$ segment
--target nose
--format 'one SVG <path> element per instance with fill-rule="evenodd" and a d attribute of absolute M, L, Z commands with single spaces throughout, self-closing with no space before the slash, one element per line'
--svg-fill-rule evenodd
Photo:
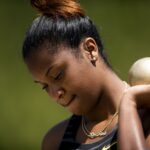
<path fill-rule="evenodd" d="M 63 89 L 60 89 L 56 91 L 56 98 L 57 100 L 65 98 L 64 97 L 65 93 Z"/>
<path fill-rule="evenodd" d="M 62 88 L 55 87 L 51 87 L 50 91 L 48 91 L 48 94 L 54 98 L 57 102 L 61 99 L 64 99 L 65 94 L 65 90 Z"/>

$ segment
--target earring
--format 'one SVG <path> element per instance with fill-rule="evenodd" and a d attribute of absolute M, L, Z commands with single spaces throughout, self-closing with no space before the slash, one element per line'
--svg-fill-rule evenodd
<path fill-rule="evenodd" d="M 97 57 L 93 56 L 92 61 L 91 59 L 91 63 L 95 66 L 96 66 L 96 63 Z"/>
<path fill-rule="evenodd" d="M 93 56 L 92 60 L 90 61 L 95 62 L 97 59 L 97 57 Z"/>
<path fill-rule="evenodd" d="M 98 60 L 97 59 L 94 55 L 93 60 L 94 61 Z"/>
<path fill-rule="evenodd" d="M 95 66 L 96 66 L 96 63 L 97 57 L 93 56 L 92 61 L 91 59 L 91 63 Z"/>

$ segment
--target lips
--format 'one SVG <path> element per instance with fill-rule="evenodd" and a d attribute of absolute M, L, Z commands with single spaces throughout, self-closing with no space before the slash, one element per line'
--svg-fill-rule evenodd
<path fill-rule="evenodd" d="M 58 103 L 64 107 L 67 107 L 73 102 L 76 97 L 76 95 L 73 95 L 69 101 L 65 103 L 62 103 L 60 99 L 60 102 Z"/>

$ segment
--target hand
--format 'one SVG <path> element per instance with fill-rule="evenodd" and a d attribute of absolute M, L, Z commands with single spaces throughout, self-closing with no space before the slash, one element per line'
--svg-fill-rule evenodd
<path fill-rule="evenodd" d="M 125 91 L 120 104 L 119 112 L 119 116 L 118 139 L 118 149 L 121 150 L 149 150 L 150 148 L 150 136 L 145 137 L 145 135 L 143 131 L 143 127 L 147 135 L 150 135 L 150 133 L 147 131 L 150 131 L 149 125 L 150 123 L 148 120 L 147 123 L 148 127 L 147 130 L 145 130 L 146 128 L 142 126 L 142 123 L 146 121 L 146 120 L 143 116 L 142 118 L 143 122 L 141 122 L 141 119 L 138 110 L 138 108 L 150 108 L 150 84 L 148 85 L 139 85 L 130 87 L 125 90 L 127 91 Z"/>
<path fill-rule="evenodd" d="M 137 108 L 150 108 L 150 84 L 146 85 L 138 85 L 127 88 L 125 91 L 121 101 L 120 107 L 124 107 L 133 106 Z"/>

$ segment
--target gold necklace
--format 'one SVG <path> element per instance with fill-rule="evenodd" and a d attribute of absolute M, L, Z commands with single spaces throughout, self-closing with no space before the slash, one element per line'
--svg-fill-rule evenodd
<path fill-rule="evenodd" d="M 101 137 L 106 135 L 107 133 L 107 129 L 114 119 L 118 114 L 118 111 L 116 111 L 116 113 L 112 116 L 111 120 L 107 123 L 103 129 L 97 133 L 93 132 L 91 132 L 87 129 L 84 117 L 82 117 L 82 129 L 86 136 L 92 139 L 97 137 Z"/>
<path fill-rule="evenodd" d="M 91 132 L 87 129 L 84 117 L 82 117 L 82 129 L 85 135 L 90 138 L 93 139 L 93 138 L 105 136 L 107 133 L 107 129 L 110 125 L 114 119 L 118 114 L 118 110 L 117 110 L 114 115 L 113 115 L 111 119 L 105 126 L 102 130 L 97 133 L 93 132 Z M 128 86 L 128 84 L 124 81 L 122 82 L 125 84 L 125 88 L 123 93 L 124 93 Z"/>

